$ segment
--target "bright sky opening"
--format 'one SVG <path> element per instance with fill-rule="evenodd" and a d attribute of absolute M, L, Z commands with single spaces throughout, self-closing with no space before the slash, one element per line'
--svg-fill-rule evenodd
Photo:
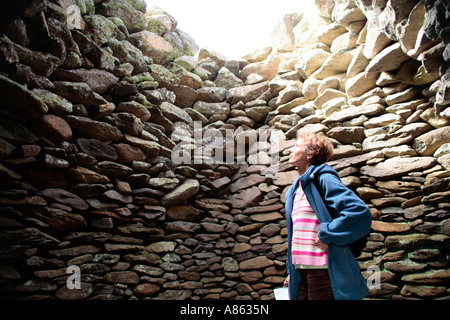
<path fill-rule="evenodd" d="M 264 47 L 272 45 L 271 34 L 279 20 L 287 13 L 308 12 L 314 5 L 314 0 L 230 0 L 222 1 L 200 0 L 146 0 L 148 9 L 155 5 L 161 8 L 174 17 L 178 22 L 178 28 L 189 34 L 200 47 L 223 54 L 229 60 L 238 59 L 247 54 Z"/>

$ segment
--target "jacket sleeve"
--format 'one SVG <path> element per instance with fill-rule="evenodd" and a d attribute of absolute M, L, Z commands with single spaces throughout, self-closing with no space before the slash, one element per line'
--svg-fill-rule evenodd
<path fill-rule="evenodd" d="M 364 202 L 348 188 L 343 185 L 338 176 L 331 174 L 323 174 L 319 179 L 319 183 L 323 191 L 324 199 L 329 207 L 334 208 L 337 213 L 337 217 L 329 222 L 322 222 L 318 234 L 319 239 L 324 243 L 328 245 L 332 244 L 340 246 L 346 246 L 365 235 L 370 231 L 371 223 L 372 219 L 370 210 Z"/>

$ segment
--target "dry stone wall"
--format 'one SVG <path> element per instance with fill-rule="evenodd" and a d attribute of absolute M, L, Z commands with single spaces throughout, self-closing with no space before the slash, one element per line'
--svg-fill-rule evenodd
<path fill-rule="evenodd" d="M 176 19 L 160 8 L 146 6 L 144 1 L 118 0 L 36 0 L 1 27 L 0 122 L 0 279 L 2 299 L 250 299 L 263 300 L 274 299 L 272 289 L 281 285 L 286 275 L 286 226 L 284 216 L 284 193 L 298 175 L 286 159 L 297 130 L 320 131 L 332 139 L 336 151 L 330 162 L 345 182 L 353 185 L 372 210 L 373 221 L 370 239 L 358 263 L 372 285 L 369 298 L 394 299 L 449 299 L 449 217 L 450 163 L 448 36 L 448 1 L 384 1 L 316 0 L 317 14 L 288 14 L 275 26 L 273 47 L 263 48 L 236 61 L 228 61 L 221 54 L 199 48 L 190 36 L 178 28 Z"/>

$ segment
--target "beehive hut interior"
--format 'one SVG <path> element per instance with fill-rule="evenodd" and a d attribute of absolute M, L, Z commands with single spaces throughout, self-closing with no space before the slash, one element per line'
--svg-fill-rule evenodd
<path fill-rule="evenodd" d="M 449 30 L 450 2 L 446 0 L 314 0 L 317 11 L 306 14 L 293 12 L 281 17 L 272 33 L 273 44 L 243 56 L 240 60 L 228 60 L 219 52 L 201 48 L 169 12 L 140 0 L 19 0 L 3 13 L 0 35 L 0 298 L 16 300 L 274 300 L 273 289 L 281 286 L 286 276 L 287 234 L 284 212 L 285 192 L 299 174 L 288 162 L 288 151 L 294 144 L 299 129 L 327 135 L 336 149 L 328 164 L 338 172 L 343 182 L 352 185 L 371 210 L 373 221 L 367 245 L 357 260 L 367 280 L 377 271 L 379 282 L 371 288 L 367 299 L 409 300 L 450 299 L 449 241 L 450 231 L 450 41 Z M 78 289 L 67 285 L 73 266 L 81 275 Z"/>

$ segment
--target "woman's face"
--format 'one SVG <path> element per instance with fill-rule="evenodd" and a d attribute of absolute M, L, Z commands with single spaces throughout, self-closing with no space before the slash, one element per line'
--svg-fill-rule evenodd
<path fill-rule="evenodd" d="M 300 139 L 297 139 L 296 144 L 290 149 L 289 150 L 289 163 L 292 165 L 297 167 L 301 173 L 304 173 L 309 166 L 309 161 L 311 157 L 308 153 L 308 147 L 306 143 L 304 142 L 302 138 L 298 138 Z"/>

